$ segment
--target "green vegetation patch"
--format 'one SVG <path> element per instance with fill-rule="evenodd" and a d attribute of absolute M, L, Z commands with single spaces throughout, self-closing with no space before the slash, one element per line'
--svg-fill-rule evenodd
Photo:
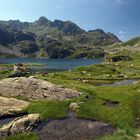
<path fill-rule="evenodd" d="M 11 75 L 11 71 L 7 70 L 0 70 L 0 80 L 3 79 L 7 78 Z"/>
<path fill-rule="evenodd" d="M 66 117 L 66 116 L 68 112 L 69 102 L 65 101 L 58 101 L 54 100 L 52 101 L 35 101 L 30 104 L 25 110 L 30 114 L 35 113 L 39 113 L 41 115 L 42 119 L 53 118 L 62 118 Z"/>
<path fill-rule="evenodd" d="M 137 38 L 134 38 L 122 44 L 124 46 L 133 46 L 138 43 L 140 42 L 140 37 L 135 37 Z"/>

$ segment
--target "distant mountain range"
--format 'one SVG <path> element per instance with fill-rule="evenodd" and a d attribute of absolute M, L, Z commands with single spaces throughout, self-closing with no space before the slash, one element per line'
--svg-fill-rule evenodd
<path fill-rule="evenodd" d="M 57 20 L 51 21 L 49 20 L 45 17 L 40 17 L 37 21 L 33 22 L 21 22 L 18 20 L 0 21 L 0 57 L 36 57 L 41 58 L 39 57 L 56 58 L 86 58 L 103 57 L 104 55 L 104 47 L 116 43 L 120 42 L 120 40 L 113 34 L 108 32 L 108 33 L 105 32 L 101 29 L 86 31 L 82 29 L 74 23 L 70 21 L 65 21 Z"/>

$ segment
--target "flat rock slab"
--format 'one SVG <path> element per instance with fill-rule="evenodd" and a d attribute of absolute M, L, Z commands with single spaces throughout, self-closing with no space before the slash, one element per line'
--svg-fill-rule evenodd
<path fill-rule="evenodd" d="M 70 116 L 69 118 L 60 120 L 50 120 L 44 123 L 41 128 L 38 128 L 37 132 L 38 136 L 39 134 L 40 140 L 46 140 L 46 138 L 49 140 L 88 140 L 92 138 L 94 139 L 96 137 L 105 135 L 110 134 L 114 132 L 114 128 L 111 125 L 100 122 L 93 121 L 85 119 L 80 119 L 73 117 L 75 116 Z"/>
<path fill-rule="evenodd" d="M 26 107 L 30 104 L 29 103 L 25 101 L 19 100 L 13 98 L 9 98 L 3 97 L 0 96 L 0 118 L 8 116 L 13 116 L 20 112 Z"/>
<path fill-rule="evenodd" d="M 11 78 L 5 79 L 0 81 L 0 95 L 5 96 L 21 96 L 26 97 L 30 99 L 36 100 L 37 99 L 54 99 L 63 100 L 65 99 L 78 97 L 82 94 L 81 93 L 75 90 L 70 89 L 62 87 L 62 86 L 55 85 L 47 81 L 42 80 L 34 78 L 35 77 L 28 77 L 30 78 L 22 77 L 17 77 L 15 78 Z"/>
<path fill-rule="evenodd" d="M 10 123 L 5 125 L 1 128 L 0 129 L 0 138 L 7 136 L 14 135 L 27 132 L 31 132 L 33 129 L 37 127 L 40 122 L 40 115 L 38 114 L 29 114 L 31 115 L 22 116 L 24 117 L 19 117 L 15 119 L 11 122 Z"/>

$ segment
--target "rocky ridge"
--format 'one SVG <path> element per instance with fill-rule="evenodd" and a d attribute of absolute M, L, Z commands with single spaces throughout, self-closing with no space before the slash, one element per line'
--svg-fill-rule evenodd
<path fill-rule="evenodd" d="M 94 30 L 86 31 L 82 29 L 74 23 L 70 21 L 65 21 L 57 20 L 51 21 L 49 20 L 45 17 L 40 17 L 39 19 L 33 22 L 22 22 L 18 20 L 0 21 L 0 51 L 1 57 L 36 57 L 59 58 L 65 58 L 69 57 L 78 58 L 87 58 L 102 57 L 104 56 L 104 52 L 101 46 L 105 46 L 120 42 L 120 40 L 115 35 L 111 33 L 107 33 L 100 29 Z"/>

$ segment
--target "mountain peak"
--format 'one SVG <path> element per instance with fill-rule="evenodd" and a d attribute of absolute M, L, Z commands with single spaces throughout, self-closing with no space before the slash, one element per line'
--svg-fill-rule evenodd
<path fill-rule="evenodd" d="M 41 16 L 35 23 L 40 26 L 47 25 L 48 25 L 49 22 L 50 24 L 50 20 L 48 20 L 45 16 Z"/>
<path fill-rule="evenodd" d="M 102 34 L 106 34 L 105 33 L 102 29 L 97 29 L 93 30 L 89 30 L 89 32 L 97 32 Z"/>

